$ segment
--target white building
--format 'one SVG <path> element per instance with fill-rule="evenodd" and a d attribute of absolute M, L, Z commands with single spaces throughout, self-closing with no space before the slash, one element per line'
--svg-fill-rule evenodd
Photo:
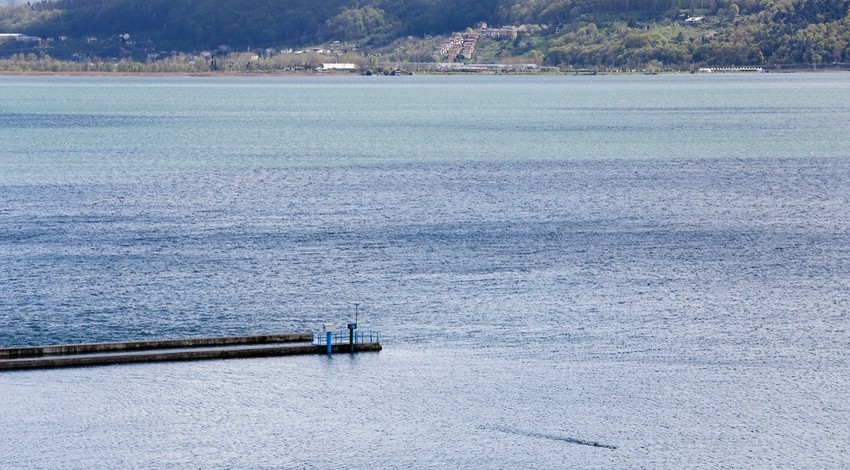
<path fill-rule="evenodd" d="M 0 41 L 12 40 L 16 41 L 27 42 L 37 42 L 42 40 L 38 37 L 29 36 L 19 33 L 0 33 Z"/>
<path fill-rule="evenodd" d="M 357 71 L 357 65 L 353 63 L 322 63 L 322 65 L 316 70 L 321 71 L 332 71 L 330 70 L 339 71 Z"/>

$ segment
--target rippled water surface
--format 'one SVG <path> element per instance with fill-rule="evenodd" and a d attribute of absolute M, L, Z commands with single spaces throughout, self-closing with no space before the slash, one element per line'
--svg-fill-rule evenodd
<path fill-rule="evenodd" d="M 270 79 L 0 77 L 0 346 L 317 330 L 327 321 L 343 325 L 359 302 L 362 326 L 381 331 L 385 350 L 372 354 L 134 365 L 0 374 L 0 463 L 11 468 L 337 468 L 695 468 L 742 467 L 845 468 L 850 466 L 850 385 L 848 313 L 850 306 L 850 172 L 850 77 L 831 74 L 637 77 L 451 77 Z"/>

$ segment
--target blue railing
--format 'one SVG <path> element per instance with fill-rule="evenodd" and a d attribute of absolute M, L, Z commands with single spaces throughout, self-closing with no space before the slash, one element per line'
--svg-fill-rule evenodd
<path fill-rule="evenodd" d="M 354 340 L 355 344 L 362 343 L 380 343 L 380 337 L 379 332 L 373 331 L 354 331 Z M 332 333 L 332 345 L 343 344 L 349 344 L 349 330 L 342 330 Z M 327 333 L 324 332 L 314 334 L 313 342 L 317 345 L 327 345 Z"/>

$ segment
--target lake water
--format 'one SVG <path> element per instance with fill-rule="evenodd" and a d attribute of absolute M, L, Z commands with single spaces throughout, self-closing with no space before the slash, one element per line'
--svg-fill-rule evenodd
<path fill-rule="evenodd" d="M 372 354 L 151 364 L 0 373 L 0 467 L 16 468 L 843 468 L 850 466 L 850 331 L 850 150 L 850 74 L 758 75 L 713 76 L 216 78 L 0 77 L 0 346 L 318 330 L 325 321 L 344 326 L 359 303 L 361 327 L 380 330 L 385 350 Z"/>

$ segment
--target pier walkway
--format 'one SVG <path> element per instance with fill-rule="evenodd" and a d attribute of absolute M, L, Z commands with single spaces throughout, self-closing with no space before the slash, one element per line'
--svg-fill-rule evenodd
<path fill-rule="evenodd" d="M 326 354 L 327 346 L 309 332 L 272 335 L 178 339 L 168 340 L 80 344 L 0 349 L 0 371 L 12 370 L 93 366 L 114 364 L 239 358 L 318 354 Z M 382 349 L 380 343 L 372 337 L 359 336 L 353 345 L 334 341 L 332 353 L 378 351 Z"/>

